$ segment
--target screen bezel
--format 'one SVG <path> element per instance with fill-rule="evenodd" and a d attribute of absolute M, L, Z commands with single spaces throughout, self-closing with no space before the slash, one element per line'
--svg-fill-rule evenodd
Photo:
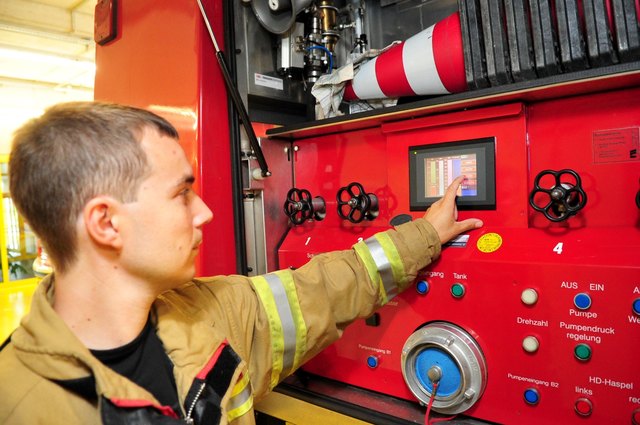
<path fill-rule="evenodd" d="M 476 169 L 478 194 L 474 196 L 458 196 L 456 202 L 459 210 L 496 210 L 495 157 L 495 137 L 487 137 L 460 141 L 446 142 L 426 145 L 410 146 L 408 150 L 409 160 L 410 211 L 425 211 L 441 197 L 431 197 L 421 196 L 424 192 L 424 178 L 420 179 L 417 177 L 425 175 L 424 159 L 431 157 L 470 154 L 476 154 Z"/>

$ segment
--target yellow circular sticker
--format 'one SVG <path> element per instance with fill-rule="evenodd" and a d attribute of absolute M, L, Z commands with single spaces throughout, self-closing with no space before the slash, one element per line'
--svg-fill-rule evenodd
<path fill-rule="evenodd" d="M 496 251 L 501 247 L 502 243 L 502 238 L 499 234 L 495 233 L 488 233 L 483 235 L 478 239 L 477 244 L 479 251 L 486 253 L 490 253 Z"/>

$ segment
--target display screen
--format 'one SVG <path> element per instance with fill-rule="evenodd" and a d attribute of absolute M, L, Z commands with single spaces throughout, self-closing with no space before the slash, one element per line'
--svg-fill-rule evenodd
<path fill-rule="evenodd" d="M 455 178 L 463 174 L 467 178 L 459 188 L 457 204 L 460 209 L 495 209 L 495 142 L 493 138 L 479 139 L 409 147 L 410 194 L 410 210 L 425 210 L 434 202 L 443 196 L 447 188 Z"/>

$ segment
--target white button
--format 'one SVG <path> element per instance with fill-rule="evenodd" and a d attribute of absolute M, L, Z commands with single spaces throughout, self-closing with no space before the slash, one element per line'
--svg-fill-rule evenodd
<path fill-rule="evenodd" d="M 539 347 L 539 342 L 536 337 L 532 336 L 528 336 L 526 337 L 525 337 L 522 343 L 522 347 L 526 352 L 533 353 L 537 351 Z"/>
<path fill-rule="evenodd" d="M 536 290 L 531 288 L 524 290 L 521 295 L 521 300 L 524 304 L 528 305 L 532 305 L 536 303 L 538 299 L 538 295 Z"/>

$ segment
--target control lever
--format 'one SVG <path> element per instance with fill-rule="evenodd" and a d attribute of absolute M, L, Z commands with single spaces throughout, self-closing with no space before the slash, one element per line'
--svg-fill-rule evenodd
<path fill-rule="evenodd" d="M 379 212 L 378 198 L 375 194 L 366 192 L 361 184 L 357 182 L 353 182 L 348 185 L 339 189 L 337 193 L 338 214 L 341 218 L 349 221 L 353 223 L 359 223 L 365 220 L 373 220 L 378 216 Z"/>
<path fill-rule="evenodd" d="M 324 219 L 326 215 L 326 204 L 323 198 L 319 196 L 312 198 L 311 193 L 305 189 L 292 188 L 288 191 L 284 206 L 284 211 L 290 220 L 295 225 L 299 225 L 310 219 L 314 219 L 320 221 Z"/>
<path fill-rule="evenodd" d="M 537 211 L 542 212 L 547 219 L 553 222 L 559 222 L 565 220 L 574 215 L 586 205 L 587 200 L 587 196 L 582 187 L 581 180 L 578 174 L 574 170 L 568 169 L 558 170 L 560 171 L 548 170 L 541 171 L 536 177 L 534 183 L 534 188 L 530 195 L 529 202 L 532 208 Z M 554 185 L 548 189 L 540 186 L 540 180 L 547 175 L 554 176 Z M 538 193 L 542 193 L 546 194 L 548 198 L 548 202 L 542 206 L 536 203 L 534 199 Z M 569 175 L 573 177 L 574 183 L 563 181 L 564 175 Z"/>

